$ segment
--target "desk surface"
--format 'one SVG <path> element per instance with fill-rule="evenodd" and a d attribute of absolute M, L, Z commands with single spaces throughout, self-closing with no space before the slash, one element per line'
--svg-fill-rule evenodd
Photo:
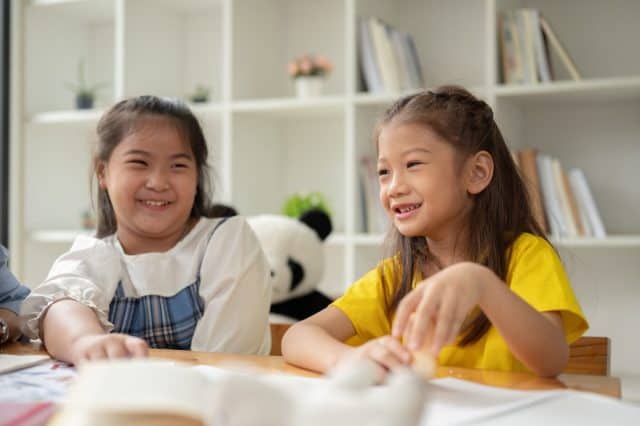
<path fill-rule="evenodd" d="M 481 370 L 453 367 L 438 367 L 436 375 L 440 377 L 453 377 L 493 386 L 523 390 L 560 389 L 564 388 L 591 392 L 620 398 L 621 394 L 620 380 L 614 377 L 571 374 L 563 374 L 554 379 L 538 377 L 532 374 Z M 265 370 L 292 374 L 310 377 L 319 377 L 316 373 L 287 364 L 281 356 L 258 356 L 173 350 L 150 349 L 150 356 L 193 364 L 208 365 L 218 365 L 226 363 L 240 362 L 250 364 Z M 45 354 L 39 344 L 28 344 L 14 343 L 0 348 L 0 353 L 17 354 Z"/>

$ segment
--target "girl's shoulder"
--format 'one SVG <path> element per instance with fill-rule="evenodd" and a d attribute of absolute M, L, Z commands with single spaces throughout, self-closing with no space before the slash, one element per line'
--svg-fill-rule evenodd
<path fill-rule="evenodd" d="M 511 250 L 514 254 L 519 253 L 533 251 L 554 251 L 554 249 L 550 242 L 546 239 L 540 236 L 535 235 L 527 232 L 523 232 L 515 239 L 511 246 Z"/>

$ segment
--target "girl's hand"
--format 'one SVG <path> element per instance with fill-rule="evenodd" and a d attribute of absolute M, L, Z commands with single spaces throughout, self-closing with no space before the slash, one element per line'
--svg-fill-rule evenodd
<path fill-rule="evenodd" d="M 403 366 L 407 365 L 411 362 L 412 358 L 410 351 L 401 344 L 399 340 L 391 336 L 384 336 L 369 341 L 363 345 L 353 348 L 342 356 L 338 361 L 340 364 L 353 362 L 359 359 L 369 359 L 375 362 L 379 367 L 377 374 L 378 381 L 381 382 L 386 375 L 387 371 Z"/>
<path fill-rule="evenodd" d="M 485 278 L 487 273 L 493 273 L 487 267 L 471 262 L 462 262 L 450 266 L 425 280 L 403 298 L 398 307 L 393 326 L 393 337 L 405 336 L 405 342 L 411 350 L 419 350 L 425 342 L 426 336 L 431 336 L 431 353 L 436 356 L 444 345 L 455 340 L 468 313 L 476 306 L 480 304 L 485 286 Z"/>
<path fill-rule="evenodd" d="M 79 338 L 74 342 L 71 351 L 73 364 L 77 365 L 81 361 L 87 360 L 110 359 L 128 357 L 146 357 L 148 353 L 148 344 L 143 340 L 136 337 L 118 333 L 110 334 L 86 335 Z"/>

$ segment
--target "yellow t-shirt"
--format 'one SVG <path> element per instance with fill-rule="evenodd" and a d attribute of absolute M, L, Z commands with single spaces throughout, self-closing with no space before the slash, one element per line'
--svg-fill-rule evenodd
<path fill-rule="evenodd" d="M 567 343 L 571 343 L 580 337 L 588 328 L 587 322 L 576 299 L 559 258 L 554 250 L 544 239 L 524 232 L 513 242 L 506 281 L 512 291 L 540 312 L 557 311 L 561 314 Z M 359 345 L 373 338 L 390 334 L 392 319 L 388 317 L 385 311 L 385 298 L 379 269 L 375 268 L 362 277 L 340 298 L 332 304 L 346 314 L 353 324 L 356 334 L 346 342 L 352 345 Z M 487 333 L 475 343 L 460 348 L 454 344 L 446 346 L 441 350 L 438 359 L 440 365 L 507 371 L 524 371 L 528 370 L 510 351 L 505 341 L 494 327 L 490 327 Z M 390 265 L 391 259 L 386 259 L 384 271 L 387 282 L 398 282 L 399 278 L 393 279 Z M 414 284 L 420 281 L 418 276 Z"/>

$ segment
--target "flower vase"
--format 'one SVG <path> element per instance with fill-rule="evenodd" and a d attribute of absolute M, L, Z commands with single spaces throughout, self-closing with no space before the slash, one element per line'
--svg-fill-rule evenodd
<path fill-rule="evenodd" d="M 325 81 L 324 77 L 320 76 L 300 76 L 295 79 L 295 85 L 296 93 L 298 98 L 303 98 L 316 97 L 321 95 L 323 91 Z"/>

